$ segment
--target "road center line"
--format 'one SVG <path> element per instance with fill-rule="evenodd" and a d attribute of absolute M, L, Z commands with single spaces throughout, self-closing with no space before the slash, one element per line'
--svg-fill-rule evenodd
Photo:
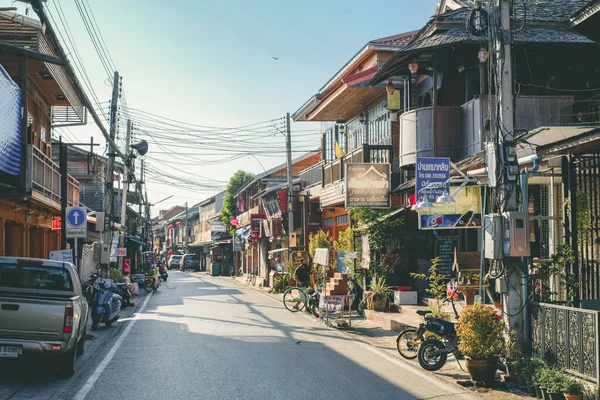
<path fill-rule="evenodd" d="M 74 400 L 84 400 L 85 398 L 96 382 L 101 374 L 112 359 L 132 328 L 135 323 L 144 310 L 153 293 L 150 293 L 138 311 L 114 344 L 112 348 L 89 378 L 85 384 L 74 397 Z"/>

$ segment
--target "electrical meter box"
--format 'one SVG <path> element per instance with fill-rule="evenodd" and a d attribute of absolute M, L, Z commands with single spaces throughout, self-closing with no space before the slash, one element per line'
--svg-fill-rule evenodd
<path fill-rule="evenodd" d="M 505 256 L 514 257 L 525 257 L 530 256 L 529 227 L 529 216 L 528 212 L 522 212 L 510 211 L 503 214 L 504 243 L 503 250 Z"/>
<path fill-rule="evenodd" d="M 100 260 L 101 264 L 108 264 L 110 260 L 110 255 L 111 247 L 108 245 L 102 244 L 101 251 L 101 255 Z"/>
<path fill-rule="evenodd" d="M 484 254 L 486 259 L 498 260 L 503 258 L 503 241 L 502 216 L 499 214 L 489 214 L 484 216 L 484 243 L 485 249 Z"/>

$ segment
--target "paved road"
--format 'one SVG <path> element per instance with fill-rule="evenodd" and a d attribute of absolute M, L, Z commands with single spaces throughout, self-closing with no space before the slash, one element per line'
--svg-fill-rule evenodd
<path fill-rule="evenodd" d="M 384 399 L 441 398 L 450 394 L 461 399 L 464 392 L 373 348 L 341 332 L 316 323 L 315 319 L 307 315 L 290 313 L 274 299 L 267 295 L 225 279 L 196 274 L 172 272 L 169 280 L 154 294 L 138 300 L 136 313 L 113 326 L 99 331 L 96 340 L 87 342 L 86 354 L 78 359 L 78 373 L 72 379 L 57 379 L 51 375 L 49 366 L 3 366 L 0 381 L 0 399 L 73 399 L 104 400 L 112 398 L 137 399 L 311 399 Z"/>

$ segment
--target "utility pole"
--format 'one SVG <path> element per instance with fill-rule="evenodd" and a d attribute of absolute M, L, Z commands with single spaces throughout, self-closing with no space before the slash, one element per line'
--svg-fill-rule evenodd
<path fill-rule="evenodd" d="M 496 129 L 496 150 L 500 163 L 500 178 L 498 184 L 498 196 L 500 203 L 498 209 L 501 213 L 518 210 L 517 198 L 518 166 L 514 138 L 515 128 L 514 91 L 513 87 L 512 28 L 512 0 L 496 0 L 496 8 L 499 16 L 493 18 L 493 32 L 495 41 L 497 79 L 499 85 L 498 98 L 500 110 L 499 115 L 500 121 Z M 521 295 L 522 273 L 519 259 L 505 253 L 503 261 L 504 278 L 507 282 L 508 291 L 504 296 L 503 309 L 507 324 L 515 332 L 524 334 L 524 327 L 527 322 L 523 319 L 524 315 L 523 310 L 527 300 Z M 503 231 L 507 229 L 506 223 L 513 223 L 503 218 Z M 511 238 L 503 234 L 504 241 Z M 505 251 L 506 243 L 502 244 Z M 527 219 L 524 224 L 529 224 Z"/>
<path fill-rule="evenodd" d="M 121 195 L 121 214 L 120 223 L 123 228 L 126 224 L 127 198 L 129 187 L 129 164 L 133 158 L 128 157 L 125 161 L 124 172 L 124 180 L 123 189 Z M 131 121 L 129 118 L 127 121 L 126 141 L 125 150 L 125 154 L 130 154 L 129 149 L 131 137 Z M 118 267 L 120 271 L 123 271 L 124 260 L 125 256 L 118 258 Z M 120 238 L 120 246 L 121 248 L 125 247 L 125 233 Z"/>
<path fill-rule="evenodd" d="M 64 250 L 67 248 L 66 221 L 66 209 L 68 205 L 67 189 L 68 183 L 68 173 L 67 150 L 66 145 L 62 142 L 62 134 L 59 138 L 59 166 L 61 177 L 61 238 L 61 249 Z"/>
<path fill-rule="evenodd" d="M 103 207 L 105 215 L 103 241 L 103 245 L 112 246 L 113 228 L 113 183 L 115 152 L 116 151 L 111 144 L 115 139 L 117 127 L 117 109 L 119 94 L 120 80 L 119 73 L 115 70 L 113 81 L 113 86 L 111 103 L 110 108 L 110 130 L 109 134 L 111 140 L 107 142 L 107 152 L 108 160 L 106 168 L 104 202 Z M 104 264 L 102 268 L 108 270 L 109 264 Z"/>
<path fill-rule="evenodd" d="M 292 162 L 292 152 L 290 117 L 289 111 L 286 115 L 286 144 L 287 166 L 287 173 L 288 195 L 287 207 L 288 219 L 288 254 L 291 253 L 291 236 L 294 231 L 293 206 L 294 194 L 293 185 Z"/>
<path fill-rule="evenodd" d="M 185 205 L 186 209 L 185 210 L 185 229 L 183 237 L 184 243 L 184 254 L 187 254 L 188 234 L 188 202 L 186 202 Z"/>

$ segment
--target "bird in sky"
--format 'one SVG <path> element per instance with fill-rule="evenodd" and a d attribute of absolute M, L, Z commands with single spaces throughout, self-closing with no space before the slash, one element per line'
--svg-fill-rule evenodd
<path fill-rule="evenodd" d="M 275 60 L 279 60 L 279 58 L 277 57 L 273 57 L 275 56 L 271 57 Z"/>

